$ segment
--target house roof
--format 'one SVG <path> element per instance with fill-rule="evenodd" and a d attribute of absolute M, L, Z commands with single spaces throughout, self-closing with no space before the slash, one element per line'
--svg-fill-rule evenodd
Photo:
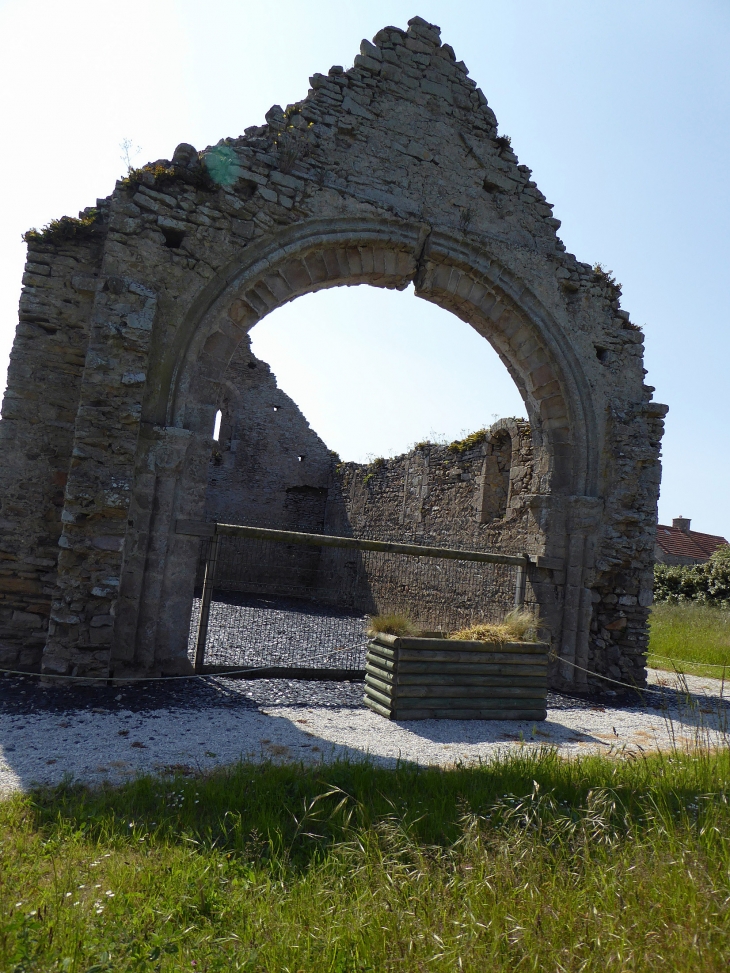
<path fill-rule="evenodd" d="M 728 543 L 724 537 L 717 535 L 711 535 L 691 530 L 685 531 L 672 526 L 658 525 L 656 539 L 659 546 L 666 554 L 704 560 L 708 560 L 717 548 Z"/>

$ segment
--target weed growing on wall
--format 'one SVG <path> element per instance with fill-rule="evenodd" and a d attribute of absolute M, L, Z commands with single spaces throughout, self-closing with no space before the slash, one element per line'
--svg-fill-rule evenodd
<path fill-rule="evenodd" d="M 100 220 L 101 214 L 97 208 L 88 208 L 76 218 L 65 216 L 53 220 L 46 226 L 41 229 L 32 228 L 23 233 L 23 240 L 27 243 L 57 243 L 91 236 L 95 226 Z"/>
<path fill-rule="evenodd" d="M 149 188 L 161 189 L 177 181 L 181 181 L 199 190 L 210 191 L 216 188 L 216 184 L 205 166 L 199 165 L 193 169 L 160 163 L 154 163 L 137 168 L 130 169 L 126 177 L 121 180 L 121 185 L 126 188 L 135 191 L 141 183 Z"/>
<path fill-rule="evenodd" d="M 622 289 L 622 285 L 618 283 L 612 272 L 603 266 L 600 262 L 596 262 L 592 269 L 597 280 L 612 290 L 615 298 L 621 297 Z"/>
<path fill-rule="evenodd" d="M 487 430 L 483 428 L 472 433 L 463 439 L 454 441 L 449 444 L 448 449 L 452 452 L 463 453 L 477 446 L 486 441 L 487 435 Z"/>

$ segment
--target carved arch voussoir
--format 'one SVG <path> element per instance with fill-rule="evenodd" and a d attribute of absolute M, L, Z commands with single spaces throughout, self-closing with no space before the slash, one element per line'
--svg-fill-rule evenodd
<path fill-rule="evenodd" d="M 590 404 L 579 363 L 563 338 L 563 332 L 523 283 L 502 267 L 484 249 L 440 232 L 429 233 L 422 223 L 358 219 L 310 221 L 282 230 L 279 234 L 243 251 L 241 258 L 210 282 L 183 322 L 164 368 L 157 413 L 164 413 L 167 425 L 186 425 L 185 415 L 202 415 L 201 407 L 217 408 L 217 403 L 198 401 L 210 395 L 216 369 L 221 380 L 236 344 L 230 334 L 222 335 L 224 320 L 242 334 L 274 309 L 302 295 L 334 286 L 362 284 L 401 289 L 413 282 L 417 295 L 454 313 L 488 339 L 509 370 L 522 395 L 538 441 L 543 442 L 554 461 L 553 489 L 585 494 L 596 461 L 590 457 Z"/>

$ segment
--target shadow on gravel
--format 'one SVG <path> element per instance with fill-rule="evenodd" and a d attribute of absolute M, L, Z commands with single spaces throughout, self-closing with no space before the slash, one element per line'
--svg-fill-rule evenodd
<path fill-rule="evenodd" d="M 29 715 L 42 712 L 59 713 L 78 711 L 112 713 L 120 711 L 142 713 L 158 710 L 231 708 L 252 709 L 277 706 L 346 709 L 362 709 L 364 683 L 357 681 L 337 682 L 288 679 L 243 679 L 220 676 L 210 676 L 152 681 L 123 685 L 70 686 L 41 684 L 37 677 L 0 676 L 0 715 Z M 689 691 L 686 686 L 679 690 L 665 686 L 654 685 L 640 691 L 583 696 L 548 691 L 547 709 L 558 711 L 617 709 L 622 710 L 681 710 L 683 721 L 703 722 L 701 717 L 710 712 L 723 711 L 730 714 L 730 697 L 723 699 Z"/>
<path fill-rule="evenodd" d="M 93 686 L 44 685 L 35 677 L 0 676 L 0 714 L 28 715 L 43 712 L 95 711 L 110 712 L 122 711 L 147 712 L 162 709 L 197 709 L 225 707 L 255 708 L 265 705 L 293 705 L 349 708 L 362 706 L 363 683 L 306 682 L 301 680 L 269 679 L 245 680 L 215 676 L 150 681 L 118 686 L 99 685 Z"/>
<path fill-rule="evenodd" d="M 380 766 L 397 767 L 402 746 L 416 760 L 419 740 L 443 746 L 454 745 L 453 762 L 465 758 L 458 750 L 459 744 L 526 744 L 554 747 L 575 744 L 612 746 L 624 740 L 610 737 L 611 713 L 651 713 L 665 718 L 667 738 L 678 746 L 717 745 L 728 738 L 730 707 L 725 700 L 658 687 L 630 697 L 594 697 L 589 699 L 549 693 L 547 721 L 408 721 L 388 724 L 369 713 L 363 721 L 363 684 L 285 680 L 242 680 L 220 677 L 150 682 L 124 686 L 44 686 L 32 677 L 17 678 L 0 676 L 0 789 L 26 789 L 38 783 L 52 785 L 69 777 L 97 786 L 147 773 L 162 774 L 171 769 L 202 774 L 239 760 L 288 762 L 309 765 L 336 759 L 368 761 L 371 747 Z M 428 760 L 449 762 L 449 752 L 428 751 Z M 411 735 L 394 742 L 393 730 Z M 580 721 L 568 718 L 571 711 L 581 711 Z M 319 710 L 319 716 L 309 716 L 307 710 Z"/>

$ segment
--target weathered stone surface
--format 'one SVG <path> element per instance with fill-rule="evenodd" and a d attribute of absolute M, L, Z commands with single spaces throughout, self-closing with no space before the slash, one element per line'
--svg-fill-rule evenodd
<path fill-rule="evenodd" d="M 532 582 L 561 661 L 552 679 L 581 688 L 589 679 L 579 666 L 643 683 L 648 590 L 651 576 L 664 408 L 651 400 L 652 389 L 643 385 L 642 336 L 619 306 L 620 292 L 610 279 L 565 252 L 551 208 L 498 128 L 485 98 L 434 26 L 415 18 L 406 31 L 388 27 L 363 46 L 353 69 L 314 75 L 307 99 L 286 109 L 274 105 L 261 125 L 198 153 L 187 143 L 118 184 L 90 232 L 65 240 L 48 235 L 31 241 L 0 432 L 0 633 L 4 659 L 42 660 L 49 673 L 96 675 L 183 671 L 199 541 L 175 533 L 176 519 L 201 520 L 224 495 L 222 478 L 208 491 L 214 416 L 239 380 L 246 333 L 267 313 L 302 294 L 329 286 L 360 284 L 402 289 L 413 283 L 417 294 L 468 321 L 498 352 L 523 395 L 532 441 L 532 467 L 525 472 L 522 506 L 507 515 L 542 556 L 563 569 L 540 569 Z M 502 506 L 506 465 L 495 451 L 485 473 L 466 467 L 444 497 L 485 478 L 492 484 L 471 512 L 471 527 L 486 538 Z M 407 503 L 427 521 L 433 512 L 424 497 Z M 47 631 L 25 621 L 25 614 L 51 619 Z M 262 436 L 278 437 L 274 426 L 258 423 Z M 428 473 L 431 497 L 444 489 Z M 250 400 L 266 402 L 266 382 Z M 300 485 L 324 489 L 318 475 Z"/>

